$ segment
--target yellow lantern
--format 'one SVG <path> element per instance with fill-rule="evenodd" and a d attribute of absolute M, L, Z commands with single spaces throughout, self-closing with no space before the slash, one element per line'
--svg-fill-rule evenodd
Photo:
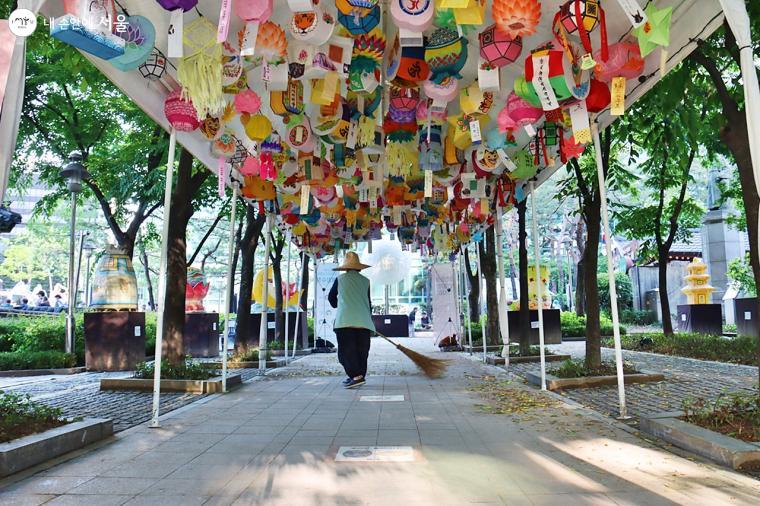
<path fill-rule="evenodd" d="M 257 141 L 262 141 L 271 135 L 272 131 L 272 125 L 269 119 L 265 116 L 261 114 L 257 114 L 253 116 L 252 115 L 245 125 L 245 131 L 247 136 L 251 139 Z"/>

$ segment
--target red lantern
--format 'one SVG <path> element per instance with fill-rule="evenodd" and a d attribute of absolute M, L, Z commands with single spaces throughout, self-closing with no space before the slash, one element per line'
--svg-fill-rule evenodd
<path fill-rule="evenodd" d="M 522 37 L 511 37 L 498 29 L 497 25 L 493 24 L 479 34 L 480 52 L 481 57 L 491 65 L 497 67 L 504 66 L 514 62 L 519 58 L 523 46 Z"/>
<path fill-rule="evenodd" d="M 197 116 L 197 112 L 192 102 L 188 99 L 183 99 L 179 90 L 175 90 L 167 96 L 164 106 L 165 115 L 170 124 L 175 130 L 183 132 L 189 132 L 198 128 L 200 124 Z"/>

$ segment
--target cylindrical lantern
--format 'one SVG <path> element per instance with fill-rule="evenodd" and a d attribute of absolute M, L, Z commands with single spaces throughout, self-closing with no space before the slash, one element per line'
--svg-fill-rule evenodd
<path fill-rule="evenodd" d="M 197 129 L 200 123 L 197 116 L 197 112 L 191 101 L 182 99 L 180 90 L 175 90 L 168 95 L 165 101 L 164 108 L 165 115 L 170 124 L 175 130 L 183 132 L 189 132 Z"/>

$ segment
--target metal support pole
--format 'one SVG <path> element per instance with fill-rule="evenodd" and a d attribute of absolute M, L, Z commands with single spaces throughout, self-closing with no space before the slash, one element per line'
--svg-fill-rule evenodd
<path fill-rule="evenodd" d="M 286 286 L 286 290 L 284 298 L 285 312 L 285 331 L 284 354 L 286 365 L 289 357 L 288 351 L 289 347 L 288 343 L 289 337 L 289 306 L 290 308 L 289 300 L 290 278 L 291 272 L 290 270 L 291 266 L 292 250 L 289 232 L 286 238 L 287 248 Z M 294 341 L 294 350 L 295 348 L 295 339 Z"/>
<path fill-rule="evenodd" d="M 306 313 L 306 308 L 300 308 L 301 292 L 303 284 L 303 256 L 301 256 L 301 264 L 299 270 L 297 289 L 298 298 L 297 311 L 295 321 L 294 340 L 294 344 L 292 352 L 292 358 L 295 358 L 297 346 L 296 345 L 296 340 L 298 339 L 298 335 L 300 327 L 300 323 L 301 313 Z M 308 343 L 308 328 L 307 330 L 307 345 Z M 307 299 L 308 302 L 308 296 Z"/>
<path fill-rule="evenodd" d="M 463 253 L 460 257 L 458 278 L 460 289 L 457 294 L 459 303 L 462 308 L 461 314 L 463 323 L 467 328 L 469 350 L 469 354 L 473 356 L 472 329 L 472 322 L 470 316 L 469 298 L 467 298 L 467 310 L 464 309 L 465 305 L 464 302 L 465 298 L 463 289 L 466 281 L 469 285 L 469 278 L 467 276 L 467 269 L 465 266 L 466 258 Z M 470 292 L 473 286 L 469 286 Z"/>
<path fill-rule="evenodd" d="M 86 263 L 85 284 L 85 288 L 84 301 L 85 307 L 89 307 L 91 302 L 90 289 L 90 280 L 91 258 L 91 254 L 86 254 Z"/>
<path fill-rule="evenodd" d="M 228 247 L 228 263 L 225 286 L 229 288 L 232 284 L 233 272 L 233 261 L 235 237 L 236 215 L 237 202 L 239 187 L 237 183 L 233 183 L 232 204 L 230 218 L 230 225 Z M 223 392 L 227 392 L 228 349 L 230 326 L 230 316 L 231 294 L 232 290 L 226 289 L 224 301 L 225 326 L 223 334 L 223 341 L 221 353 L 222 355 L 222 382 Z"/>
<path fill-rule="evenodd" d="M 607 265 L 613 329 L 619 403 L 619 415 L 621 419 L 628 418 L 625 393 L 623 362 L 615 278 L 613 261 L 612 236 L 610 231 L 606 187 L 601 150 L 601 142 L 597 123 L 593 121 L 591 128 L 594 142 L 598 181 L 601 204 L 601 213 L 604 233 L 607 240 L 605 241 L 607 257 Z"/>
<path fill-rule="evenodd" d="M 540 252 L 538 232 L 536 215 L 537 213 L 535 197 L 535 189 L 534 182 L 530 181 L 529 185 L 530 187 L 532 211 L 532 237 L 534 249 L 535 267 L 535 279 L 537 299 L 537 307 L 539 326 L 540 366 L 541 372 L 541 389 L 546 391 L 546 372 L 545 361 L 544 338 L 543 302 L 542 291 L 541 275 L 540 260 Z"/>
<path fill-rule="evenodd" d="M 483 285 L 482 279 L 483 279 L 481 267 L 481 256 L 479 244 L 476 242 L 475 244 L 477 264 L 478 299 L 478 313 L 480 314 L 482 311 Z M 483 362 L 486 363 L 487 359 L 487 347 L 486 328 L 481 319 L 481 334 L 483 349 Z"/>
<path fill-rule="evenodd" d="M 176 148 L 176 131 L 172 128 L 170 135 L 168 158 L 166 172 L 164 203 L 164 216 L 161 239 L 161 253 L 159 269 L 159 291 L 155 351 L 153 400 L 151 421 L 149 425 L 152 429 L 160 427 L 159 420 L 161 364 L 164 327 L 164 314 L 167 284 L 168 245 L 169 219 L 172 195 L 174 164 Z"/>
<path fill-rule="evenodd" d="M 267 343 L 268 321 L 268 307 L 269 285 L 268 273 L 269 269 L 269 258 L 271 247 L 272 221 L 274 217 L 272 213 L 266 213 L 266 227 L 265 246 L 263 270 L 263 276 L 262 305 L 260 316 L 259 353 L 259 369 L 263 371 L 266 367 Z"/>
<path fill-rule="evenodd" d="M 68 279 L 68 303 L 66 323 L 66 344 L 65 348 L 67 353 L 75 353 L 75 335 L 74 312 L 76 287 L 74 285 L 75 281 L 74 266 L 76 223 L 77 194 L 71 191 L 71 212 L 69 236 L 69 256 Z"/>
<path fill-rule="evenodd" d="M 497 263 L 498 272 L 499 294 L 498 313 L 499 321 L 499 326 L 503 344 L 502 353 L 502 357 L 505 358 L 505 367 L 509 367 L 509 337 L 508 314 L 505 273 L 504 265 L 503 250 L 502 246 L 503 242 L 503 226 L 502 222 L 503 214 L 503 208 L 498 206 L 495 226 Z"/>

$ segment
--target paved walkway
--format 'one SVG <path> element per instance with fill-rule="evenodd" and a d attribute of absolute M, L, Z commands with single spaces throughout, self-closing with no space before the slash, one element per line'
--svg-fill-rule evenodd
<path fill-rule="evenodd" d="M 639 438 L 615 423 L 583 408 L 560 404 L 555 397 L 516 383 L 506 384 L 506 375 L 457 353 L 446 355 L 454 360 L 446 378 L 432 381 L 420 376 L 402 355 L 385 342 L 375 339 L 372 346 L 369 382 L 359 390 L 345 390 L 339 385 L 340 372 L 333 361 L 326 377 L 323 367 L 336 359 L 334 355 L 311 356 L 240 387 L 229 394 L 210 396 L 164 416 L 161 429 L 150 429 L 143 425 L 121 432 L 109 442 L 64 462 L 0 482 L 0 504 L 122 504 L 191 505 L 195 504 L 316 505 L 362 504 L 373 505 L 552 504 L 668 505 L 675 504 L 759 504 L 760 481 L 693 459 L 682 458 Z M 396 449 L 394 455 L 412 458 L 411 462 L 336 462 L 336 451 L 345 446 L 411 446 L 411 455 Z M 516 396 L 523 396 L 514 414 L 494 414 L 494 408 Z M 430 339 L 403 340 L 420 352 L 435 353 Z M 404 396 L 401 402 L 374 402 L 361 399 L 369 395 Z M 490 384 L 488 397 L 472 388 Z M 539 407 L 529 411 L 528 402 Z M 369 452 L 356 451 L 359 458 Z"/>
<path fill-rule="evenodd" d="M 690 359 L 679 357 L 623 350 L 623 357 L 641 369 L 664 374 L 667 380 L 663 382 L 626 385 L 626 397 L 629 414 L 636 417 L 648 414 L 681 410 L 685 400 L 701 397 L 708 399 L 714 399 L 727 393 L 747 393 L 756 391 L 758 380 L 758 367 Z M 563 395 L 605 414 L 614 416 L 618 415 L 618 403 L 617 386 L 599 388 L 566 390 Z M 575 358 L 583 358 L 585 354 L 585 342 L 569 342 L 547 347 L 558 353 L 569 354 Z M 522 376 L 527 371 L 540 372 L 540 363 L 510 365 L 509 371 Z M 603 360 L 614 361 L 614 351 L 610 349 L 602 349 Z M 548 370 L 557 364 L 547 364 Z"/>

